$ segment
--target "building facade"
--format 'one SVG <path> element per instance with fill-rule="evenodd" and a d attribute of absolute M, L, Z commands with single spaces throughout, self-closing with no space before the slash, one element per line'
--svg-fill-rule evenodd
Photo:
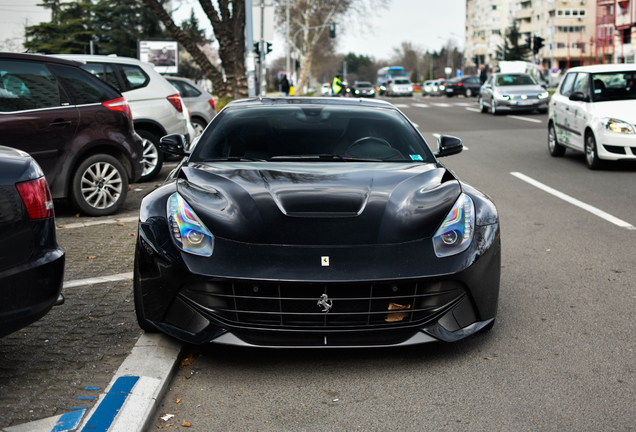
<path fill-rule="evenodd" d="M 636 35 L 634 30 L 636 23 L 636 7 L 634 0 L 616 0 L 614 6 L 613 11 L 606 6 L 608 12 L 614 12 L 614 22 L 615 28 L 613 36 L 614 54 L 612 61 L 619 63 L 636 63 Z M 607 55 L 603 59 L 608 60 Z"/>

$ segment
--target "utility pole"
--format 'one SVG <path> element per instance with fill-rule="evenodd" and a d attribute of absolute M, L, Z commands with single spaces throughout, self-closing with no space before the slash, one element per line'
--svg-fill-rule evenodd
<path fill-rule="evenodd" d="M 260 73 L 259 77 L 260 85 L 260 96 L 265 98 L 266 94 L 266 79 L 265 56 L 265 52 L 264 29 L 264 23 L 265 5 L 264 0 L 261 0 L 260 6 L 261 10 L 261 24 L 260 47 Z"/>
<path fill-rule="evenodd" d="M 286 73 L 288 80 L 291 80 L 290 54 L 291 49 L 290 32 L 290 4 L 291 0 L 287 0 L 286 5 L 286 23 L 287 41 L 286 45 L 287 49 L 286 56 Z"/>
<path fill-rule="evenodd" d="M 248 88 L 248 97 L 256 97 L 255 82 L 255 61 L 254 57 L 253 26 L 253 11 L 252 7 L 253 5 L 252 0 L 245 0 L 246 24 L 246 64 Z"/>

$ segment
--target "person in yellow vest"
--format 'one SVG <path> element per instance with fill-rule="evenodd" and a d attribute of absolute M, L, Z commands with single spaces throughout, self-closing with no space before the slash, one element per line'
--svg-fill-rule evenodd
<path fill-rule="evenodd" d="M 339 75 L 336 75 L 333 80 L 332 85 L 332 94 L 335 96 L 340 96 L 341 92 L 343 91 L 343 87 L 341 79 Z"/>

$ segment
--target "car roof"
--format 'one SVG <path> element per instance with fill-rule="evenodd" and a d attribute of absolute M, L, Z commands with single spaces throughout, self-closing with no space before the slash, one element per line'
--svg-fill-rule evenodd
<path fill-rule="evenodd" d="M 335 105 L 356 107 L 354 106 L 375 107 L 397 109 L 395 106 L 388 102 L 381 100 L 367 100 L 359 98 L 345 98 L 323 97 L 307 97 L 293 98 L 295 97 L 265 98 L 260 97 L 256 98 L 240 99 L 231 102 L 228 106 L 236 107 L 237 106 L 261 106 L 284 105 Z"/>
<path fill-rule="evenodd" d="M 636 71 L 636 65 L 632 64 L 609 64 L 595 65 L 575 67 L 566 71 L 569 72 L 585 72 L 592 73 L 613 72 L 632 71 Z"/>
<path fill-rule="evenodd" d="M 51 57 L 62 58 L 76 60 L 82 62 L 95 62 L 114 63 L 135 64 L 152 65 L 148 63 L 135 58 L 126 57 L 122 57 L 114 55 L 97 55 L 75 54 L 53 54 L 49 56 Z"/>
<path fill-rule="evenodd" d="M 14 53 L 0 52 L 0 59 L 7 59 L 20 60 L 42 62 L 46 62 L 66 65 L 73 66 L 79 66 L 84 63 L 67 59 L 52 57 L 47 55 L 41 54 Z"/>

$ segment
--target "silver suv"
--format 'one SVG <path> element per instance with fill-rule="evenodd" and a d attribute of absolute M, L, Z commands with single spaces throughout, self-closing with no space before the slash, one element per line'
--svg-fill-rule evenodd
<path fill-rule="evenodd" d="M 188 78 L 169 76 L 165 77 L 180 93 L 190 112 L 191 119 L 195 132 L 195 136 L 199 136 L 203 131 L 209 122 L 213 119 L 216 114 L 216 110 L 214 98 L 211 94 Z"/>
<path fill-rule="evenodd" d="M 192 129 L 189 125 L 189 117 L 180 95 L 170 83 L 154 69 L 153 65 L 133 58 L 110 56 L 88 55 L 56 55 L 56 56 L 86 63 L 80 67 L 91 73 L 119 90 L 127 100 L 132 111 L 135 130 L 142 138 L 144 142 L 144 168 L 141 180 L 150 180 L 158 174 L 163 164 L 163 155 L 159 148 L 159 140 L 162 136 L 176 133 L 185 135 L 190 141 L 194 138 Z"/>

